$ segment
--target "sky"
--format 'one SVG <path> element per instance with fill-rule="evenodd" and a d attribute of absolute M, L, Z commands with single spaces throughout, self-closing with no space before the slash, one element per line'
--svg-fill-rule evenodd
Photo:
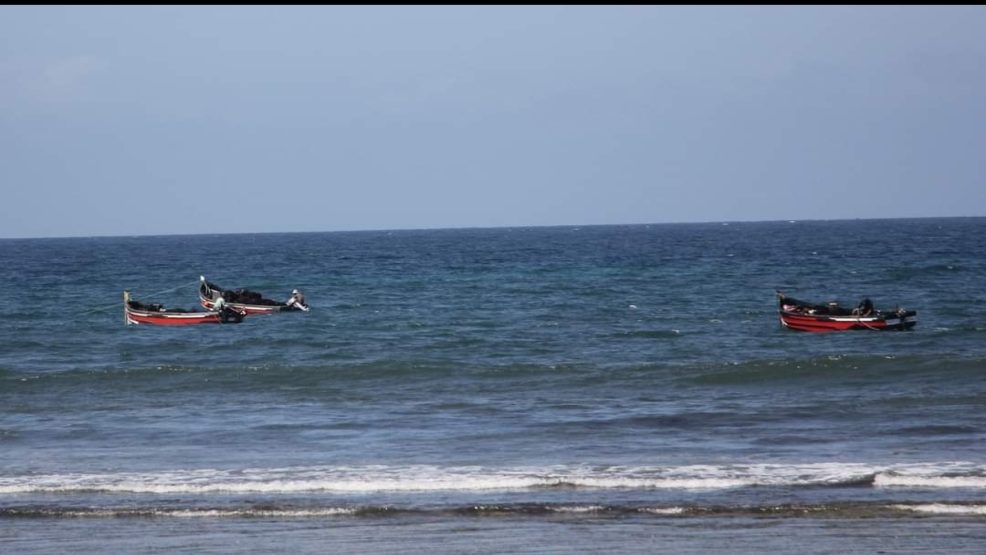
<path fill-rule="evenodd" d="M 986 216 L 986 6 L 0 6 L 0 238 L 280 232 L 827 219 Z"/>

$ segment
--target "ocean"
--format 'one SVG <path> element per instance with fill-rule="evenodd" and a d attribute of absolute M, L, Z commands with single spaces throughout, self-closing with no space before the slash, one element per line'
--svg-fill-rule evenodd
<path fill-rule="evenodd" d="M 0 240 L 0 549 L 6 553 L 502 553 L 982 553 L 986 534 L 986 218 L 911 219 L 631 225 Z M 199 276 L 228 289 L 246 288 L 285 301 L 294 288 L 304 291 L 312 311 L 249 316 L 240 324 L 167 327 L 125 324 L 121 294 L 175 308 L 196 308 Z M 853 306 L 866 296 L 880 309 L 916 309 L 918 323 L 912 331 L 859 331 L 817 334 L 785 330 L 778 321 L 776 291 L 806 300 Z"/>

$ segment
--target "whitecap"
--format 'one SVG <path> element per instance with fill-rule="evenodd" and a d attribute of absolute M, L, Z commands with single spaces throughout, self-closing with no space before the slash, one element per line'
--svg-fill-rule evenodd
<path fill-rule="evenodd" d="M 986 515 L 986 505 L 961 505 L 953 504 L 931 503 L 932 504 L 909 505 L 892 505 L 891 508 L 901 510 L 935 514 Z"/>

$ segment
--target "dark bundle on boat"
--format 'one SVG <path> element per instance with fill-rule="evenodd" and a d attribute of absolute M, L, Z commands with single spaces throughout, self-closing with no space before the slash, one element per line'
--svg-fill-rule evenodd
<path fill-rule="evenodd" d="M 260 294 L 256 292 L 244 289 L 239 289 L 232 291 L 226 291 L 227 301 L 231 302 L 258 305 L 278 306 L 283 304 L 273 300 L 265 298 Z"/>
<path fill-rule="evenodd" d="M 845 316 L 855 315 L 860 308 L 848 308 L 841 306 L 836 302 L 829 302 L 825 304 L 817 304 L 798 300 L 788 296 L 782 296 L 782 309 L 787 309 L 794 312 L 798 312 L 822 315 Z M 869 301 L 869 298 L 859 304 L 863 305 L 865 301 Z M 869 304 L 872 311 L 872 303 Z"/>
<path fill-rule="evenodd" d="M 207 309 L 213 309 L 220 295 L 224 296 L 226 303 L 233 308 L 249 314 L 268 314 L 284 312 L 307 311 L 307 307 L 299 308 L 286 302 L 281 302 L 263 297 L 260 293 L 246 289 L 225 289 L 213 283 L 207 281 L 204 276 L 200 276 L 199 296 L 201 305 Z"/>
<path fill-rule="evenodd" d="M 188 313 L 196 311 L 180 308 L 165 308 L 163 304 L 157 303 L 143 303 L 133 300 L 128 300 L 128 306 L 135 310 L 150 312 Z"/>
<path fill-rule="evenodd" d="M 246 289 L 227 290 L 206 280 L 205 284 L 209 289 L 224 293 L 227 302 L 232 303 L 238 303 L 254 305 L 277 306 L 283 305 L 283 303 L 273 300 L 265 298 L 259 293 Z"/>

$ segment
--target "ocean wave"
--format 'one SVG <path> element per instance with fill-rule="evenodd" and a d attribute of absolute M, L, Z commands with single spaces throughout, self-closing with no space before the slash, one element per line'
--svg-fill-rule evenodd
<path fill-rule="evenodd" d="M 891 508 L 906 511 L 944 515 L 986 515 L 986 505 L 978 504 L 958 504 L 936 503 L 930 503 L 928 504 L 904 505 L 891 505 Z"/>
<path fill-rule="evenodd" d="M 489 491 L 517 491 L 556 488 L 618 490 L 720 490 L 749 487 L 854 487 L 901 488 L 986 488 L 986 465 L 964 462 L 885 466 L 851 463 L 823 463 L 792 465 L 769 464 L 712 466 L 696 465 L 672 467 L 584 466 L 558 466 L 538 468 L 494 469 L 479 467 L 394 466 L 338 467 L 298 467 L 294 468 L 229 470 L 212 469 L 163 471 L 152 473 L 66 474 L 0 476 L 0 495 L 39 493 L 69 494 L 86 493 L 171 494 L 298 494 L 318 492 L 356 494 L 390 492 L 413 493 Z"/>
<path fill-rule="evenodd" d="M 653 329 L 649 330 L 642 330 L 626 331 L 614 334 L 610 337 L 627 338 L 656 339 L 673 339 L 680 338 L 682 335 L 680 330 L 676 329 Z"/>
<path fill-rule="evenodd" d="M 986 364 L 986 359 L 979 357 L 963 358 L 934 353 L 926 355 L 913 355 L 899 356 L 892 354 L 861 355 L 857 354 L 830 354 L 822 356 L 794 357 L 778 359 L 750 360 L 725 363 L 708 364 L 696 367 L 684 380 L 704 385 L 732 385 L 750 383 L 762 384 L 766 382 L 792 382 L 821 379 L 828 381 L 844 378 L 856 381 L 863 379 L 885 380 L 889 375 L 899 382 L 911 376 L 933 376 L 937 379 L 943 379 L 945 375 L 959 379 L 965 375 L 978 376 Z"/>
<path fill-rule="evenodd" d="M 371 518 L 417 516 L 498 517 L 623 518 L 637 516 L 644 518 L 708 518 L 746 516 L 781 518 L 802 518 L 806 517 L 868 519 L 876 517 L 902 518 L 911 515 L 956 516 L 986 516 L 986 505 L 979 503 L 960 504 L 943 502 L 914 504 L 871 502 L 847 502 L 818 504 L 721 505 L 674 505 L 668 506 L 580 504 L 542 504 L 536 503 L 450 506 L 398 507 L 383 505 L 353 506 L 256 506 L 220 507 L 126 506 L 101 508 L 57 505 L 0 507 L 0 519 L 23 518 L 117 518 L 246 519 L 250 518 L 285 519 Z"/>
<path fill-rule="evenodd" d="M 882 473 L 875 476 L 874 485 L 878 487 L 891 488 L 932 488 L 936 489 L 951 488 L 973 488 L 977 489 L 986 488 L 986 476 L 979 475 L 961 476 L 910 476 L 893 473 Z"/>
<path fill-rule="evenodd" d="M 324 383 L 327 378 L 336 383 L 374 379 L 394 379 L 423 381 L 447 378 L 451 376 L 511 379 L 515 377 L 574 375 L 612 379 L 616 370 L 624 375 L 660 382 L 672 379 L 707 386 L 798 382 L 803 380 L 864 379 L 884 380 L 890 377 L 898 381 L 914 376 L 948 376 L 958 380 L 967 375 L 978 376 L 986 365 L 986 358 L 933 353 L 925 355 L 899 355 L 891 354 L 833 354 L 697 363 L 693 361 L 668 360 L 635 364 L 585 364 L 573 362 L 507 362 L 500 364 L 477 361 L 454 361 L 428 358 L 343 360 L 292 364 L 260 361 L 197 365 L 193 364 L 165 364 L 142 366 L 84 366 L 68 369 L 23 371 L 0 365 L 0 380 L 19 381 L 29 380 L 46 384 L 53 383 L 70 387 L 99 384 L 104 386 L 125 378 L 127 385 L 168 381 L 181 388 L 183 380 L 193 381 L 198 387 L 229 387 L 249 389 L 273 384 L 306 387 Z M 625 332 L 622 336 L 648 338 L 680 337 L 678 330 Z"/>

